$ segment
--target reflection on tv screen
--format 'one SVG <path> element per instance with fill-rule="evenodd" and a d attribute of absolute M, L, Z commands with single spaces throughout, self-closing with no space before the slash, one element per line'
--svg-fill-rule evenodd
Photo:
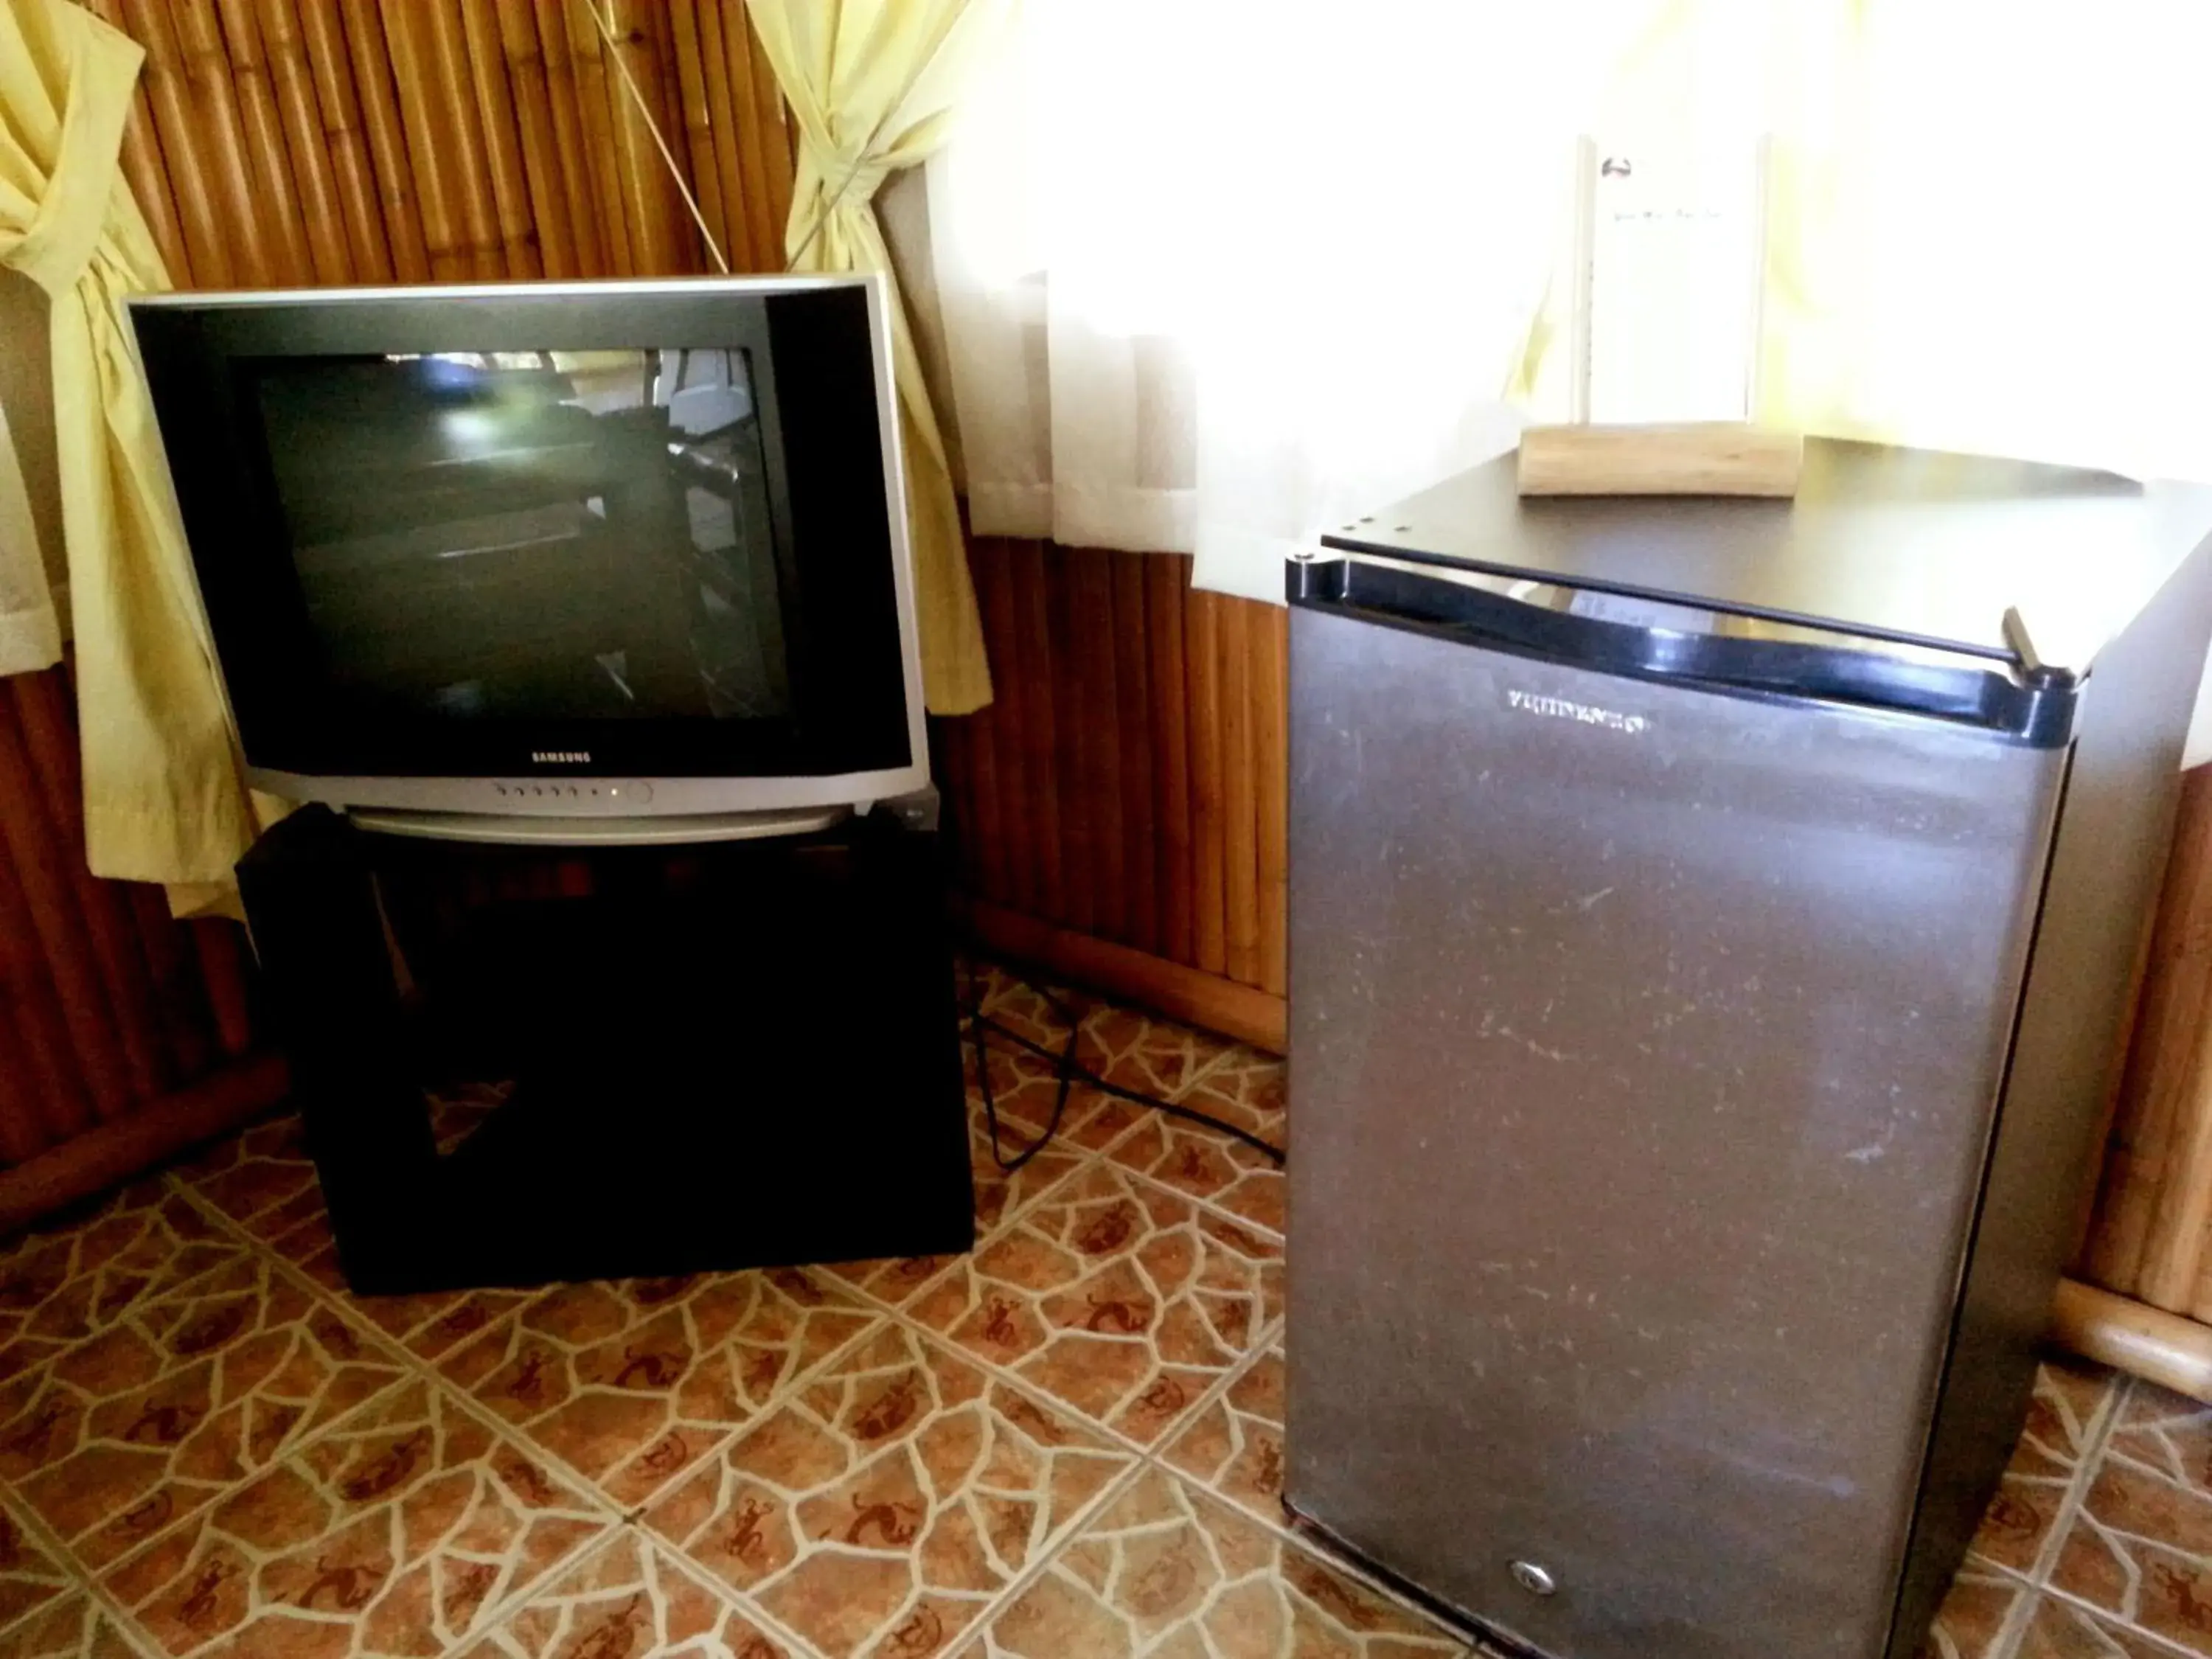
<path fill-rule="evenodd" d="M 335 695 L 362 714 L 548 720 L 690 717 L 756 720 L 788 717 L 790 693 L 762 442 L 745 352 L 690 349 L 259 359 L 249 371 L 306 603 Z"/>

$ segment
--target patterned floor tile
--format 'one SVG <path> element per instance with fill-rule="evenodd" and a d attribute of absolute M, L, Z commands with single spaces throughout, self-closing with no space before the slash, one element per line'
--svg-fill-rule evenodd
<path fill-rule="evenodd" d="M 1098 1000 L 1062 986 L 1020 979 L 1006 969 L 990 965 L 983 975 L 990 989 L 982 1005 L 984 1014 L 1030 1041 L 1058 1051 L 1069 1035 L 1070 1026 L 1061 1014 L 1061 1008 L 1074 1016 L 1078 1026 L 1101 1006 Z M 1078 1060 L 1093 1071 L 1099 1071 L 1104 1057 L 1093 1041 L 1085 1041 L 1078 1050 Z"/>
<path fill-rule="evenodd" d="M 289 1113 L 253 1124 L 240 1133 L 216 1143 L 179 1167 L 177 1176 L 225 1215 L 264 1242 L 273 1240 L 299 1219 L 303 1199 L 308 1212 L 320 1212 L 321 1203 L 314 1166 L 307 1153 L 303 1124 L 297 1114 Z"/>
<path fill-rule="evenodd" d="M 894 1308 L 905 1305 L 960 1258 L 953 1255 L 921 1256 L 874 1259 L 821 1265 L 808 1271 L 822 1273 Z"/>
<path fill-rule="evenodd" d="M 638 1504 L 768 1405 L 775 1391 L 880 1318 L 821 1274 L 794 1267 L 731 1273 L 564 1285 L 549 1289 L 445 1358 L 441 1370 L 533 1442 L 600 1486 L 622 1505 Z"/>
<path fill-rule="evenodd" d="M 1969 1566 L 1956 1577 L 1917 1652 L 1917 1659 L 1996 1659 L 2008 1622 L 2021 1597 L 2033 1594 L 2020 1581 L 2001 1573 L 1984 1571 Z"/>
<path fill-rule="evenodd" d="M 88 1217 L 53 1224 L 0 1247 L 0 1382 L 13 1379 L 110 1325 L 140 1300 L 201 1273 L 231 1251 L 231 1246 L 192 1206 L 155 1178 L 125 1189 Z"/>
<path fill-rule="evenodd" d="M 1021 1050 L 1000 1046 L 995 1039 L 990 1050 L 994 1096 L 1006 1140 L 1027 1144 L 1048 1128 L 1059 1088 L 1055 1063 Z M 1105 1150 L 1148 1114 L 1138 1104 L 1091 1088 L 1079 1080 L 1073 1085 L 1051 1146 L 1075 1152 Z M 971 1111 L 980 1116 L 981 1103 L 974 1086 L 972 1046 L 966 1064 Z"/>
<path fill-rule="evenodd" d="M 1113 1158 L 1158 1181 L 1279 1234 L 1285 1231 L 1286 1184 L 1283 1166 L 1263 1152 L 1226 1134 L 1164 1114 L 1156 1114 L 1112 1149 Z M 1283 1061 L 1240 1045 L 1200 1078 L 1179 1103 L 1235 1126 L 1277 1146 L 1286 1146 L 1288 1129 Z"/>
<path fill-rule="evenodd" d="M 990 1625 L 960 1659 L 1117 1659 L 1139 1653 L 1195 1659 L 1218 1655 L 1265 1655 L 1273 1659 L 1396 1659 L 1459 1655 L 1465 1643 L 1370 1589 L 1296 1545 L 1155 1469 L 1109 1504 Z"/>
<path fill-rule="evenodd" d="M 1231 1051 L 1231 1043 L 1163 1018 L 1108 1004 L 1091 1011 L 1082 1022 L 1085 1043 L 1085 1063 L 1095 1073 L 1121 1087 L 1166 1099 L 1176 1099 L 1194 1080 Z"/>
<path fill-rule="evenodd" d="M 1105 1163 L 1094 1163 L 1048 1194 L 912 1302 L 913 1316 L 988 1361 L 1013 1368 L 1035 1385 L 1144 1443 L 1156 1440 L 1222 1374 L 1254 1349 L 1281 1309 L 1282 1247 Z"/>
<path fill-rule="evenodd" d="M 2185 1650 L 2118 1625 L 2052 1596 L 2039 1600 L 2014 1651 L 2014 1659 L 2178 1659 Z M 1972 1659 L 1972 1654 L 1961 1649 L 1960 1659 Z"/>
<path fill-rule="evenodd" d="M 613 1524 L 600 1506 L 495 1432 L 443 1391 L 416 1381 L 362 1411 L 108 1571 L 102 1583 L 174 1659 L 210 1650 L 230 1659 L 434 1655 L 477 1631 L 490 1608 L 540 1578 Z"/>
<path fill-rule="evenodd" d="M 1269 1351 L 1235 1380 L 1223 1395 L 1205 1407 L 1170 1444 L 1164 1459 L 1258 1518 L 1279 1525 L 1284 1519 L 1281 1501 L 1284 1471 L 1285 1365 L 1281 1349 Z"/>
<path fill-rule="evenodd" d="M 987 1009 L 1016 987 L 1018 976 L 1000 963 L 978 957 L 962 956 L 955 978 L 963 1013 L 973 1008 Z"/>
<path fill-rule="evenodd" d="M 1039 1145 L 1049 1124 L 1058 1080 L 1042 1062 L 993 1050 L 989 1054 L 998 1133 L 995 1146 L 981 1091 L 971 1082 L 968 1093 L 969 1138 L 977 1236 L 981 1237 L 1073 1170 L 1082 1160 L 1082 1149 L 1072 1133 L 1084 1117 L 1097 1114 L 1085 1109 L 1107 1099 L 1090 1091 L 1073 1091 L 1056 1133 Z M 1019 1169 L 1007 1170 L 1006 1162 L 1020 1162 Z"/>
<path fill-rule="evenodd" d="M 2081 1508 L 2050 1571 L 2052 1587 L 2198 1654 L 2212 1652 L 2212 1409 L 2138 1382 L 2129 1392 Z"/>
<path fill-rule="evenodd" d="M 843 1356 L 647 1511 L 646 1522 L 719 1579 L 747 1594 L 775 1619 L 836 1659 L 859 1654 L 912 1659 L 939 1652 L 1026 1566 L 1050 1549 L 1082 1510 L 1134 1460 L 1093 1431 L 1042 1406 L 912 1331 L 890 1325 Z"/>
<path fill-rule="evenodd" d="M 1226 1041 L 1168 1019 L 1051 986 L 1052 995 L 1077 1018 L 1080 1036 L 1075 1058 L 1086 1070 L 1120 1086 L 1170 1099 L 1233 1047 Z M 1069 1025 L 1039 987 L 998 972 L 992 995 L 984 1004 L 986 1014 L 1027 1039 L 1059 1053 L 1068 1038 Z"/>
<path fill-rule="evenodd" d="M 729 1600 L 699 1583 L 659 1548 L 626 1528 L 581 1563 L 529 1597 L 462 1656 L 462 1659 L 791 1659 L 791 1650 L 747 1620 Z"/>
<path fill-rule="evenodd" d="M 434 1361 L 528 1300 L 530 1291 L 501 1290 L 458 1291 L 369 1297 L 353 1297 L 340 1268 L 336 1244 L 298 1116 L 290 1115 L 264 1121 L 201 1154 L 179 1173 L 200 1195 L 371 1323 L 424 1361 Z M 433 1125 L 442 1146 L 453 1145 L 490 1110 L 489 1099 L 502 1091 L 459 1089 L 434 1103 Z"/>
<path fill-rule="evenodd" d="M 40 1608 L 48 1607 L 76 1587 L 67 1568 L 27 1534 L 20 1522 L 4 1509 L 0 1509 L 0 1632 Z"/>
<path fill-rule="evenodd" d="M 2115 1392 L 2111 1372 L 2087 1363 L 2054 1360 L 2039 1367 L 2024 1432 L 1973 1540 L 1971 1553 L 1975 1559 L 2025 1575 L 2037 1574 L 2051 1547 L 2059 1513 L 2081 1461 L 2102 1424 Z"/>
<path fill-rule="evenodd" d="M 287 1113 L 248 1127 L 245 1131 L 213 1145 L 178 1167 L 178 1176 L 201 1196 L 258 1237 L 273 1243 L 322 1206 L 315 1169 L 308 1152 L 303 1121 L 296 1113 Z M 461 1084 L 428 1096 L 432 1131 L 438 1152 L 451 1152 L 506 1099 L 513 1085 L 506 1084 Z"/>
<path fill-rule="evenodd" d="M 268 1465 L 292 1446 L 403 1377 L 403 1367 L 335 1310 L 301 1290 L 267 1258 L 239 1249 L 187 1284 L 138 1300 L 109 1328 L 0 1389 L 0 1479 L 91 1567 L 106 1565 Z"/>
<path fill-rule="evenodd" d="M 137 1653 L 111 1617 L 90 1595 L 78 1592 L 33 1614 L 0 1635 L 0 1650 L 13 1659 L 138 1659 Z"/>

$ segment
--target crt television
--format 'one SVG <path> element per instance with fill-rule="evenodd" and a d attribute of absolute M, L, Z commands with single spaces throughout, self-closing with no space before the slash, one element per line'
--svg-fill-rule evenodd
<path fill-rule="evenodd" d="M 891 374 L 887 290 L 865 276 L 174 295 L 133 299 L 130 308 L 213 640 L 252 783 L 276 795 L 343 807 L 529 820 L 764 814 L 857 805 L 919 790 L 928 782 L 915 622 Z"/>

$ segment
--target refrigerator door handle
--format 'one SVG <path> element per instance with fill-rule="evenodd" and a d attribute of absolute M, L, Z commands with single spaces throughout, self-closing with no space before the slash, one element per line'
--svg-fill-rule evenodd
<path fill-rule="evenodd" d="M 2079 684 L 2070 674 L 2039 665 L 2023 675 L 1917 659 L 1853 647 L 1644 627 L 1547 608 L 1457 581 L 1361 559 L 1293 560 L 1287 568 L 1290 604 L 1516 654 L 1626 676 L 1747 695 L 1834 702 L 1957 722 L 2035 747 L 2063 747 L 2070 738 Z"/>

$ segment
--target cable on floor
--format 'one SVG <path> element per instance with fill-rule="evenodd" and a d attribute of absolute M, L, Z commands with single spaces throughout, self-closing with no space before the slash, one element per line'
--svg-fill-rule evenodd
<path fill-rule="evenodd" d="M 1068 1004 L 1048 987 L 1011 970 L 1003 970 L 1036 994 L 1068 1032 L 1066 1043 L 1056 1052 L 985 1013 L 972 953 L 963 957 L 967 994 L 964 1002 L 966 1032 L 973 1046 L 977 1079 L 995 1162 L 1008 1174 L 1017 1171 L 1036 1157 L 1058 1133 L 1073 1089 L 1078 1085 L 1215 1130 L 1257 1150 L 1279 1165 L 1285 1161 L 1285 1149 L 1221 1118 L 1110 1082 L 1081 1065 L 1077 1057 L 1082 1019 Z M 990 1073 L 988 1031 L 1052 1064 L 1058 1085 L 1051 1113 L 1039 1136 L 1009 1158 L 1005 1148 Z"/>

